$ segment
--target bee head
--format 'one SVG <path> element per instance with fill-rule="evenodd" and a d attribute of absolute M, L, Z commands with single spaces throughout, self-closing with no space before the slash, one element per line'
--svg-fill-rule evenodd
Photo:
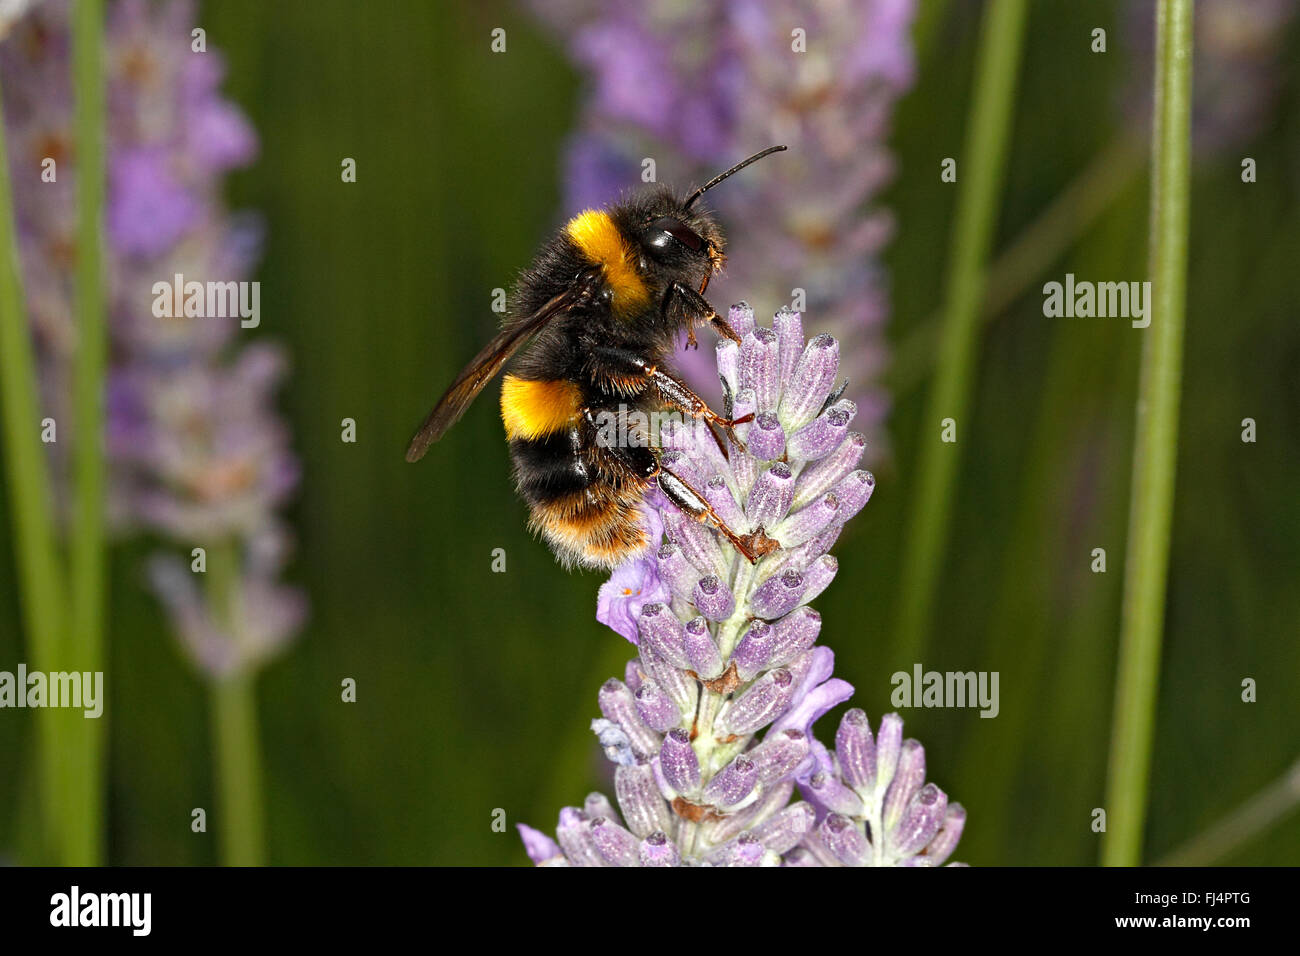
<path fill-rule="evenodd" d="M 683 199 L 678 199 L 664 190 L 653 194 L 641 209 L 639 220 L 636 224 L 638 242 L 646 255 L 662 268 L 698 276 L 701 281 L 722 269 L 726 259 L 722 250 L 724 242 L 720 229 L 709 213 L 691 207 L 709 190 L 759 159 L 787 148 L 779 145 L 758 152 L 713 178 Z"/>

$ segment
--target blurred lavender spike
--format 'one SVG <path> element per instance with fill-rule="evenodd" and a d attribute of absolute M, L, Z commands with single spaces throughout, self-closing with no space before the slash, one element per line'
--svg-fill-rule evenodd
<path fill-rule="evenodd" d="M 171 615 L 182 646 L 203 674 L 216 678 L 255 666 L 286 645 L 307 615 L 304 595 L 277 583 L 291 540 L 275 514 L 293 492 L 300 473 L 287 430 L 274 411 L 274 394 L 288 367 L 284 351 L 262 340 L 237 346 L 242 316 L 159 317 L 155 284 L 172 285 L 176 275 L 202 283 L 246 283 L 258 256 L 262 227 L 254 217 L 229 213 L 221 198 L 225 173 L 251 163 L 259 149 L 256 134 L 240 110 L 219 92 L 225 70 L 219 51 L 190 48 L 197 7 L 187 0 L 123 0 L 108 7 L 105 35 L 108 170 L 105 227 L 111 365 L 106 389 L 110 519 L 116 532 L 149 531 L 177 544 L 186 556 L 151 560 L 147 577 Z M 16 22 L 0 48 L 0 63 L 22 265 L 40 370 L 43 409 L 76 434 L 69 389 L 74 342 L 71 273 L 76 251 L 75 157 L 71 155 L 73 114 L 67 0 L 45 0 Z M 198 588 L 188 563 L 193 547 L 229 556 L 241 596 L 235 607 L 217 606 Z M 67 511 L 65 443 L 48 445 L 60 511 Z M 40 181 L 47 160 L 54 160 L 55 179 Z"/>

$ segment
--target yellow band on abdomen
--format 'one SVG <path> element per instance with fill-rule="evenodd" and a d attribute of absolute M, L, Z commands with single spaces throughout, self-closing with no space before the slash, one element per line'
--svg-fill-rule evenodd
<path fill-rule="evenodd" d="M 530 380 L 507 374 L 504 378 L 501 397 L 502 417 L 508 439 L 533 439 L 543 437 L 565 428 L 576 419 L 581 403 L 581 395 L 577 384 L 563 380 Z"/>

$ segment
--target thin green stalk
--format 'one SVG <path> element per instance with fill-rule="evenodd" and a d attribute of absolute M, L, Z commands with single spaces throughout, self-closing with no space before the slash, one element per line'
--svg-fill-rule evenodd
<path fill-rule="evenodd" d="M 1155 110 L 1152 150 L 1153 182 L 1150 217 L 1151 305 L 1139 383 L 1124 597 L 1107 792 L 1108 829 L 1103 839 L 1102 862 L 1106 865 L 1137 865 L 1141 859 L 1160 661 L 1176 463 L 1185 304 L 1189 210 L 1192 43 L 1192 0 L 1160 0 L 1157 15 Z"/>
<path fill-rule="evenodd" d="M 218 794 L 216 828 L 220 834 L 221 863 L 230 866 L 259 866 L 264 864 L 264 831 L 262 805 L 262 776 L 258 737 L 253 674 L 241 673 L 213 683 L 211 699 Z"/>
<path fill-rule="evenodd" d="M 229 866 L 259 866 L 264 864 L 265 847 L 262 795 L 262 773 L 255 692 L 255 671 L 241 667 L 235 673 L 213 680 L 210 697 L 217 797 L 215 827 L 220 836 L 220 861 Z M 237 549 L 233 546 L 212 549 L 208 564 L 209 596 L 214 613 L 239 644 L 243 639 L 238 622 L 242 620 L 239 559 Z"/>
<path fill-rule="evenodd" d="M 74 517 L 69 548 L 72 619 L 68 642 L 68 666 L 84 673 L 104 670 L 104 553 L 105 461 L 103 445 L 105 363 L 107 350 L 103 300 L 104 102 L 101 0 L 78 0 L 73 8 L 72 41 L 77 169 L 78 231 L 76 281 L 77 346 L 73 372 L 75 443 L 73 450 Z M 100 720 L 81 720 L 70 733 L 67 788 L 67 856 L 72 865 L 98 865 L 102 862 L 103 818 L 103 729 Z"/>
<path fill-rule="evenodd" d="M 918 660 L 929 627 L 935 588 L 943 556 L 961 437 L 971 429 L 965 414 L 970 394 L 978 318 L 986 287 L 986 272 L 1001 187 L 1026 15 L 1025 0 L 991 0 L 982 20 L 974 97 L 959 176 L 962 185 L 951 243 L 942 338 L 938 366 L 922 428 L 919 479 L 914 487 L 910 531 L 902 574 L 897 632 L 900 660 Z M 958 442 L 940 442 L 940 421 L 951 418 L 957 423 Z"/>
<path fill-rule="evenodd" d="M 62 573 L 56 542 L 47 465 L 40 437 L 42 417 L 38 411 L 35 358 L 25 309 L 15 231 L 3 113 L 0 109 L 0 406 L 3 410 L 5 458 L 24 621 L 34 669 L 46 671 L 59 669 L 65 624 Z M 60 802 L 63 756 L 59 710 L 43 707 L 37 716 L 40 739 L 40 779 L 44 807 L 43 824 L 46 851 L 61 861 L 59 822 L 64 816 Z"/>
<path fill-rule="evenodd" d="M 1282 819 L 1300 804 L 1300 760 L 1297 760 L 1278 778 L 1207 830 L 1193 838 L 1157 863 L 1161 866 L 1206 866 L 1216 863 Z"/>

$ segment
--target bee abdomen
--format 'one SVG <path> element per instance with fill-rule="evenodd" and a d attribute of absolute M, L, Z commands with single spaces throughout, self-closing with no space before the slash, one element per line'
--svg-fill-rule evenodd
<path fill-rule="evenodd" d="M 542 536 L 566 566 L 579 565 L 590 568 L 613 569 L 649 545 L 648 536 L 639 519 L 639 495 L 621 491 L 609 485 L 597 485 L 582 493 L 532 506 L 530 527 Z"/>
<path fill-rule="evenodd" d="M 518 492 L 531 509 L 530 527 L 546 540 L 564 564 L 596 568 L 613 568 L 648 545 L 648 538 L 640 523 L 638 506 L 645 489 L 645 482 L 601 468 L 594 456 L 586 454 L 576 427 L 538 439 L 514 439 L 510 443 Z"/>
<path fill-rule="evenodd" d="M 510 453 L 514 462 L 516 483 L 519 493 L 530 506 L 550 503 L 582 493 L 597 480 L 594 468 L 581 455 L 576 428 L 535 439 L 514 438 L 510 442 Z"/>

